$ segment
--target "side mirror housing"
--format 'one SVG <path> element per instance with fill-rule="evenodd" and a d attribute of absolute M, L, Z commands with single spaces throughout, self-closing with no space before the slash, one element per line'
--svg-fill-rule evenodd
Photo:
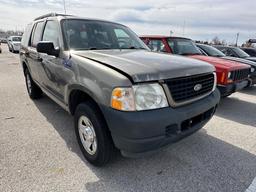
<path fill-rule="evenodd" d="M 53 42 L 44 41 L 40 41 L 37 45 L 37 52 L 44 53 L 49 54 L 47 55 L 51 55 L 56 57 L 60 56 L 59 55 L 60 50 L 59 49 L 55 49 L 54 44 Z"/>

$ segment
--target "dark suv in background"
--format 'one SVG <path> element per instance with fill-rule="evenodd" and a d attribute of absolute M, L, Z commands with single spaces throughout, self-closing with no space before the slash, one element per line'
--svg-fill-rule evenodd
<path fill-rule="evenodd" d="M 186 137 L 200 129 L 210 120 L 214 113 L 220 98 L 220 94 L 216 88 L 216 76 L 214 67 L 204 62 L 192 59 L 151 52 L 135 33 L 126 26 L 112 22 L 92 19 L 87 19 L 71 16 L 55 14 L 49 14 L 36 19 L 27 27 L 23 37 L 20 53 L 20 59 L 23 67 L 28 93 L 33 100 L 41 97 L 43 92 L 74 116 L 74 125 L 79 145 L 86 159 L 94 165 L 102 165 L 108 162 L 112 156 L 115 148 L 119 149 L 124 156 L 133 157 L 140 156 L 146 152 L 150 152 Z"/>
<path fill-rule="evenodd" d="M 242 47 L 240 48 L 249 55 L 251 56 L 249 57 L 256 57 L 256 48 L 252 48 Z"/>
<path fill-rule="evenodd" d="M 248 60 L 255 62 L 256 62 L 256 57 L 252 57 L 244 51 L 238 47 L 226 46 L 214 46 L 221 51 L 226 55 L 228 56 L 240 58 Z"/>

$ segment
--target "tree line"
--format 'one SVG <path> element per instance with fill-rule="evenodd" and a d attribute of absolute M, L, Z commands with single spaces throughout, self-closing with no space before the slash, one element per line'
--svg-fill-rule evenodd
<path fill-rule="evenodd" d="M 226 40 L 224 39 L 221 40 L 218 36 L 216 36 L 210 41 L 203 41 L 197 40 L 194 42 L 198 43 L 210 45 L 219 45 L 228 46 L 226 45 L 232 46 L 236 46 L 236 44 L 228 44 Z M 256 47 L 254 41 L 248 40 L 242 44 L 241 47 Z"/>

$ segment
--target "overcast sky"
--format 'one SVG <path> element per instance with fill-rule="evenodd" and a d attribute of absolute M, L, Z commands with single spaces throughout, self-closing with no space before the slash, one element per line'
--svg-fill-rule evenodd
<path fill-rule="evenodd" d="M 164 0 L 77 0 L 66 0 L 66 7 L 67 13 L 85 17 L 99 18 L 119 22 L 128 26 L 134 30 L 138 35 L 147 34 L 162 34 L 169 35 L 171 30 L 175 36 L 184 36 L 200 40 L 211 40 L 215 35 L 221 39 L 225 39 L 231 43 L 235 43 L 236 33 L 240 32 L 240 43 L 250 38 L 256 38 L 256 1 L 254 0 Z M 43 14 L 51 12 L 64 12 L 63 4 L 63 0 L 0 0 L 0 28 L 5 29 L 22 29 L 34 18 Z"/>

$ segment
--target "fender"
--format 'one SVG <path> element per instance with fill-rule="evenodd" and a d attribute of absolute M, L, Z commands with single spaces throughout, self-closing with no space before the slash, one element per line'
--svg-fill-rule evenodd
<path fill-rule="evenodd" d="M 65 98 L 64 98 L 66 105 L 70 106 L 69 105 L 69 102 L 70 96 L 72 92 L 72 91 L 77 90 L 81 91 L 85 93 L 90 96 L 93 100 L 101 106 L 103 103 L 104 105 L 104 95 L 102 91 L 99 87 L 99 86 L 94 83 L 95 84 L 89 84 L 92 86 L 88 87 L 83 86 L 85 85 L 79 84 L 72 84 L 68 86 L 65 92 Z M 93 90 L 94 92 L 91 91 Z"/>

